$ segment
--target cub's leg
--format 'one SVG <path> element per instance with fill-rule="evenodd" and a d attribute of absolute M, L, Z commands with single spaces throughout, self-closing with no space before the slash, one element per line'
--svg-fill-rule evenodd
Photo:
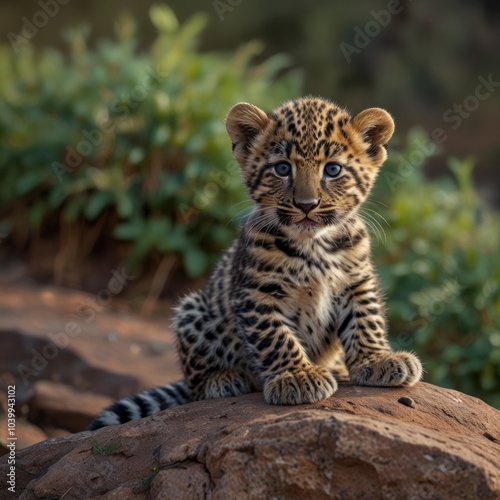
<path fill-rule="evenodd" d="M 339 384 L 347 384 L 350 382 L 349 373 L 345 362 L 343 350 L 340 342 L 337 338 L 333 341 L 338 345 L 338 349 L 339 353 L 332 360 L 331 358 L 326 366 L 322 362 L 318 362 L 318 364 L 325 366 L 330 370 Z"/>
<path fill-rule="evenodd" d="M 237 303 L 242 304 L 237 310 L 237 317 L 240 334 L 246 345 L 246 349 L 253 361 L 253 371 L 261 382 L 266 402 L 277 405 L 292 405 L 316 402 L 332 395 L 337 389 L 337 383 L 332 373 L 329 369 L 312 364 L 300 343 L 295 336 L 289 320 L 283 314 L 280 309 L 279 303 L 275 303 L 266 293 L 254 289 L 243 292 L 237 299 Z"/>
<path fill-rule="evenodd" d="M 388 342 L 380 291 L 377 279 L 373 277 L 364 281 L 352 290 L 352 294 L 349 298 L 351 304 L 346 309 L 337 333 L 342 343 L 345 353 L 345 359 L 349 372 L 351 382 L 358 385 L 377 386 L 412 386 L 422 378 L 422 365 L 416 356 L 407 352 L 393 352 Z"/>
<path fill-rule="evenodd" d="M 257 388 L 248 370 L 247 364 L 244 360 L 244 352 L 242 343 L 238 338 L 235 325 L 222 316 L 220 310 L 215 314 L 214 307 L 210 307 L 202 292 L 197 292 L 185 298 L 178 308 L 174 320 L 174 328 L 177 338 L 177 346 L 182 368 L 190 393 L 195 400 L 234 396 L 255 391 Z"/>

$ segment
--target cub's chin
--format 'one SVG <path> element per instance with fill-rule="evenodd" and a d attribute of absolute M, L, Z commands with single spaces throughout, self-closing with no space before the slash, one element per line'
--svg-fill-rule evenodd
<path fill-rule="evenodd" d="M 305 218 L 289 223 L 287 226 L 287 231 L 290 236 L 296 239 L 302 240 L 314 238 L 328 229 L 323 222 L 319 222 L 311 219 L 307 217 L 303 217 Z"/>

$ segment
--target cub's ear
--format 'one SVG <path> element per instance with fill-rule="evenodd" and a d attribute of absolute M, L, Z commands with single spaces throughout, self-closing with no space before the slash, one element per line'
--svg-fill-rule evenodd
<path fill-rule="evenodd" d="M 259 133 L 268 125 L 269 119 L 266 113 L 254 105 L 247 103 L 238 103 L 230 109 L 226 119 L 226 128 L 232 143 L 234 157 L 238 162 L 243 162 L 248 154 L 250 146 Z"/>
<path fill-rule="evenodd" d="M 362 136 L 364 140 L 369 146 L 366 152 L 372 158 L 384 161 L 386 157 L 385 149 L 381 147 L 385 146 L 393 134 L 395 127 L 394 122 L 390 114 L 385 110 L 378 108 L 370 108 L 361 112 L 351 120 L 351 124 Z M 381 158 L 377 158 L 382 151 L 384 153 Z"/>

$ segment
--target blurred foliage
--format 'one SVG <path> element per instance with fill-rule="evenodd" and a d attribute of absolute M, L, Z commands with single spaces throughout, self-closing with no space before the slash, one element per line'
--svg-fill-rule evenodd
<path fill-rule="evenodd" d="M 177 254 L 190 276 L 197 276 L 205 272 L 222 249 L 232 241 L 235 231 L 226 224 L 240 212 L 243 193 L 238 169 L 231 157 L 231 145 L 224 128 L 224 118 L 231 105 L 245 99 L 267 108 L 300 93 L 301 76 L 296 70 L 281 75 L 289 63 L 287 56 L 277 55 L 256 66 L 251 59 L 262 50 L 258 43 L 248 43 L 232 53 L 198 53 L 196 43 L 206 21 L 204 14 L 196 14 L 180 26 L 172 10 L 164 6 L 152 6 L 150 14 L 158 35 L 148 53 L 137 53 L 134 35 L 135 29 L 132 19 L 123 15 L 116 23 L 117 40 L 100 43 L 95 51 L 86 46 L 87 28 L 81 28 L 67 34 L 72 56 L 68 59 L 54 49 L 38 54 L 29 46 L 16 55 L 7 45 L 0 49 L 0 201 L 0 212 L 4 231 L 23 242 L 27 227 L 33 232 L 68 224 L 76 227 L 81 220 L 91 221 L 94 228 L 101 227 L 101 233 L 112 231 L 115 238 L 134 242 L 126 256 L 130 266 L 137 268 L 154 252 Z M 91 241 L 78 245 L 88 253 L 101 236 L 94 232 Z M 112 214 L 113 223 L 99 225 L 99 220 Z"/>
<path fill-rule="evenodd" d="M 391 342 L 395 348 L 417 351 L 424 363 L 425 380 L 438 385 L 453 388 L 479 397 L 500 409 L 500 216 L 485 206 L 472 183 L 473 163 L 471 159 L 449 161 L 451 175 L 432 182 L 425 180 L 422 170 L 425 159 L 419 165 L 409 166 L 408 159 L 414 157 L 425 139 L 420 131 L 414 131 L 409 137 L 405 150 L 400 153 L 391 153 L 390 158 L 384 166 L 371 201 L 363 211 L 374 236 L 374 258 L 387 294 L 391 336 Z"/>
<path fill-rule="evenodd" d="M 158 36 L 147 53 L 137 51 L 134 22 L 123 16 L 116 23 L 117 40 L 99 44 L 94 51 L 87 47 L 88 30 L 80 29 L 67 34 L 72 56 L 68 58 L 53 49 L 38 53 L 28 46 L 17 56 L 6 45 L 0 49 L 0 233 L 7 233 L 19 248 L 31 247 L 41 233 L 60 239 L 59 255 L 70 255 L 64 244 L 83 255 L 74 258 L 73 266 L 91 252 L 100 239 L 125 242 L 125 256 L 130 265 L 137 267 L 172 255 L 191 277 L 203 275 L 236 234 L 236 224 L 229 224 L 243 212 L 245 195 L 223 123 L 228 107 L 243 99 L 267 109 L 301 92 L 301 73 L 284 70 L 290 62 L 281 54 L 258 64 L 251 62 L 261 47 L 253 42 L 229 53 L 197 51 L 197 39 L 205 24 L 203 15 L 195 15 L 180 25 L 171 9 L 154 5 L 150 13 Z M 424 360 L 427 381 L 479 396 L 500 408 L 500 219 L 484 206 L 471 181 L 472 161 L 450 161 L 452 175 L 429 183 L 421 173 L 430 153 L 421 151 L 425 135 L 416 129 L 384 167 L 373 195 L 362 211 L 374 237 L 374 257 L 387 293 L 392 345 L 400 349 L 414 349 Z"/>

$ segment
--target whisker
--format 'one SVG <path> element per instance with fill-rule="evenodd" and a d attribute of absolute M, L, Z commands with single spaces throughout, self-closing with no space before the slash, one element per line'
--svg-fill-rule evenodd
<path fill-rule="evenodd" d="M 363 220 L 366 225 L 367 225 L 371 232 L 376 238 L 377 242 L 381 241 L 381 235 L 379 229 L 369 220 L 367 220 L 362 217 Z"/>
<path fill-rule="evenodd" d="M 247 236 L 246 243 L 248 243 L 250 237 L 250 233 L 255 232 L 261 232 L 267 226 L 268 230 L 264 231 L 266 233 L 278 222 L 277 218 L 277 214 L 274 212 L 265 212 L 264 209 L 267 208 L 271 208 L 271 206 L 267 207 L 263 206 L 258 206 L 255 211 L 251 220 L 247 228 Z"/>
<path fill-rule="evenodd" d="M 252 209 L 254 208 L 253 205 L 251 205 L 242 209 L 233 216 L 226 224 L 226 226 L 230 225 L 233 221 L 237 221 L 238 222 L 251 214 Z"/>
<path fill-rule="evenodd" d="M 361 210 L 367 210 L 371 212 L 379 217 L 386 223 L 388 227 L 390 227 L 390 223 L 378 212 L 374 210 L 370 209 L 366 207 L 362 207 Z"/>
<path fill-rule="evenodd" d="M 380 223 L 375 218 L 372 214 L 364 212 L 360 210 L 359 214 L 362 219 L 369 227 L 376 236 L 377 240 L 386 244 L 387 242 L 387 237 L 384 229 Z M 383 239 L 382 237 L 383 234 Z"/>
<path fill-rule="evenodd" d="M 377 204 L 378 204 L 386 208 L 388 208 L 388 205 L 378 200 L 372 199 L 371 197 L 365 201 L 365 205 L 370 203 Z"/>
<path fill-rule="evenodd" d="M 243 200 L 232 205 L 230 208 L 233 208 L 244 203 L 251 203 L 253 204 L 252 200 L 249 198 L 247 198 Z"/>

